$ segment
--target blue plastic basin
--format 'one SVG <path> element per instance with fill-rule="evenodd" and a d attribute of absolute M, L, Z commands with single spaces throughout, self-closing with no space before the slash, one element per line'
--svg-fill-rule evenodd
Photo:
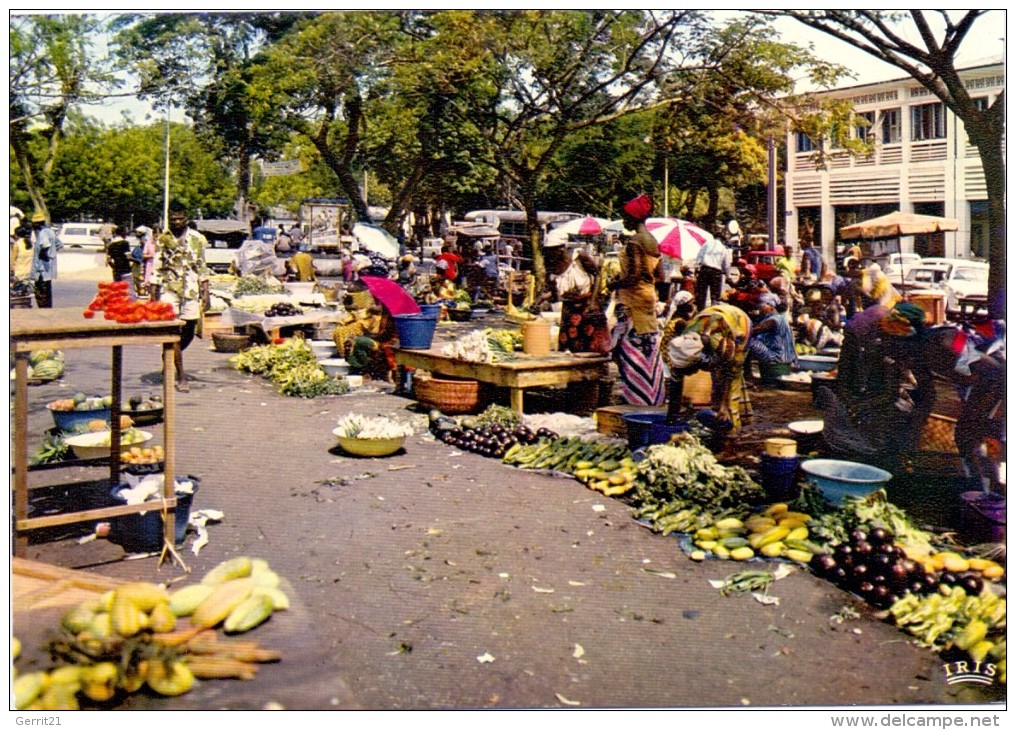
<path fill-rule="evenodd" d="M 849 461 L 826 459 L 814 459 L 802 462 L 799 467 L 814 481 L 825 498 L 832 504 L 842 504 L 846 496 L 866 496 L 880 488 L 894 476 L 889 472 L 870 465 Z"/>
<path fill-rule="evenodd" d="M 628 437 L 629 448 L 635 450 L 653 444 L 666 443 L 673 434 L 684 432 L 688 430 L 688 424 L 680 421 L 675 424 L 666 424 L 666 413 L 652 412 L 626 414 L 622 417 L 626 425 Z"/>

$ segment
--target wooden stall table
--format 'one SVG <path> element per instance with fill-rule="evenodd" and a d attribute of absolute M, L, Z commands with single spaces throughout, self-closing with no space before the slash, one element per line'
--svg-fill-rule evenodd
<path fill-rule="evenodd" d="M 122 347 L 138 345 L 161 345 L 163 358 L 164 446 L 164 491 L 159 509 L 164 512 L 164 539 L 170 547 L 174 542 L 174 522 L 171 518 L 176 506 L 174 470 L 175 462 L 174 436 L 175 392 L 173 385 L 175 381 L 174 351 L 179 345 L 183 322 L 179 320 L 122 324 L 100 318 L 85 319 L 80 308 L 54 308 L 50 309 L 13 310 L 10 314 L 10 348 L 15 359 L 14 435 L 13 441 L 14 481 L 14 554 L 23 557 L 28 547 L 27 531 L 60 525 L 71 524 L 151 511 L 154 504 L 122 505 L 32 518 L 28 518 L 28 450 L 27 437 L 28 415 L 28 369 L 30 351 L 43 349 L 64 350 L 89 347 L 111 347 L 111 450 L 108 462 L 111 485 L 120 484 L 120 431 L 122 363 Z M 92 461 L 68 461 L 34 467 L 30 470 L 79 465 L 92 465 Z"/>
<path fill-rule="evenodd" d="M 545 356 L 536 356 L 519 353 L 514 360 L 495 363 L 481 363 L 467 361 L 444 355 L 434 349 L 422 350 L 394 348 L 394 354 L 397 365 L 429 371 L 437 374 L 483 382 L 510 389 L 510 401 L 512 409 L 521 416 L 523 412 L 523 394 L 525 388 L 598 380 L 605 376 L 611 358 L 599 355 L 587 357 L 565 352 L 553 352 Z"/>

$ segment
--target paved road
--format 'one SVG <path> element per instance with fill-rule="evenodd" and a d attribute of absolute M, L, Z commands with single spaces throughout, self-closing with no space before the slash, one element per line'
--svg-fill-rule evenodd
<path fill-rule="evenodd" d="M 697 564 L 684 557 L 673 538 L 656 536 L 634 522 L 624 504 L 589 491 L 573 480 L 522 472 L 478 456 L 458 453 L 428 436 L 412 401 L 379 390 L 310 400 L 281 397 L 265 381 L 236 372 L 206 341 L 197 340 L 185 353 L 188 369 L 199 377 L 190 393 L 178 396 L 178 461 L 180 473 L 201 477 L 194 509 L 220 508 L 225 520 L 209 528 L 210 543 L 197 555 L 182 547 L 187 564 L 197 576 L 225 558 L 243 554 L 265 558 L 281 574 L 294 606 L 258 629 L 252 637 L 282 652 L 283 660 L 248 682 L 206 682 L 179 699 L 131 698 L 124 707 L 135 709 L 259 709 L 271 702 L 292 709 L 601 708 L 660 707 L 806 707 L 972 703 L 992 696 L 973 685 L 948 685 L 939 659 L 875 618 L 850 596 L 800 570 L 774 585 L 779 606 L 764 606 L 747 596 L 723 597 L 707 583 L 732 573 L 733 564 L 716 561 Z M 102 540 L 82 544 L 73 536 L 30 546 L 30 558 L 122 578 L 150 580 L 180 579 L 183 571 L 148 560 L 124 560 L 122 548 Z M 385 459 L 353 459 L 336 450 L 331 430 L 339 417 L 349 412 L 398 414 L 422 426 L 401 454 Z M 98 350 L 70 350 L 63 380 L 31 389 L 30 444 L 52 425 L 44 403 L 77 390 L 103 392 L 108 386 L 108 354 Z M 124 395 L 158 389 L 158 362 L 155 348 L 126 348 Z M 85 305 L 94 290 L 94 279 L 67 277 L 56 285 L 57 306 Z M 838 623 L 830 618 L 847 606 L 860 609 L 863 617 Z M 71 477 L 95 480 L 97 474 L 77 468 Z M 757 405 L 762 412 L 776 402 L 762 393 Z"/>

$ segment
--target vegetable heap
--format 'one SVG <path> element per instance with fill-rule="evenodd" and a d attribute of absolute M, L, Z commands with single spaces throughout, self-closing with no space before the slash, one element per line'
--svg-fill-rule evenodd
<path fill-rule="evenodd" d="M 250 274 L 240 277 L 233 286 L 233 294 L 237 297 L 243 296 L 285 293 L 286 290 L 284 285 L 280 283 L 270 283 L 263 276 Z"/>
<path fill-rule="evenodd" d="M 97 312 L 104 311 L 104 319 L 123 324 L 157 321 L 172 321 L 177 317 L 172 303 L 157 301 L 137 301 L 129 295 L 129 283 L 126 281 L 98 282 L 98 292 L 83 312 L 83 316 L 89 319 L 94 318 Z"/>
<path fill-rule="evenodd" d="M 336 431 L 341 435 L 349 438 L 366 439 L 393 439 L 413 435 L 414 431 L 413 427 L 409 424 L 384 417 L 371 417 L 356 413 L 351 413 L 339 420 Z"/>
<path fill-rule="evenodd" d="M 309 344 L 301 338 L 288 338 L 281 343 L 253 347 L 231 358 L 229 363 L 239 370 L 265 376 L 278 385 L 282 395 L 308 398 L 346 393 L 349 389 L 348 381 L 341 376 L 331 377 L 322 369 Z"/>

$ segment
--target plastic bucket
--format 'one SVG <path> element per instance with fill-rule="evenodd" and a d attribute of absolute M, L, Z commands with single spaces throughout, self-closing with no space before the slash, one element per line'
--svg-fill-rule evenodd
<path fill-rule="evenodd" d="M 666 413 L 652 412 L 626 414 L 622 416 L 627 430 L 629 449 L 634 450 L 653 444 L 668 442 L 671 435 L 683 432 L 688 430 L 688 424 L 682 421 L 675 424 L 666 424 Z"/>
<path fill-rule="evenodd" d="M 157 503 L 153 503 L 153 509 L 142 514 L 133 514 L 116 517 L 111 520 L 108 540 L 119 545 L 127 552 L 152 552 L 161 550 L 163 543 L 163 525 L 160 510 Z M 177 479 L 177 484 L 181 481 L 191 481 L 194 486 L 192 493 L 176 492 L 177 504 L 173 514 L 174 520 L 174 539 L 176 544 L 182 543 L 185 537 L 194 495 L 199 490 L 199 480 L 195 477 L 189 476 L 185 480 Z M 111 495 L 117 503 L 125 503 L 126 499 L 120 494 L 130 486 L 122 484 L 112 490 Z"/>
<path fill-rule="evenodd" d="M 966 538 L 973 542 L 1006 542 L 1006 498 L 1001 495 L 980 491 L 967 491 L 960 494 L 962 531 Z"/>
<path fill-rule="evenodd" d="M 412 314 L 403 314 L 394 316 L 400 349 L 430 349 L 438 320 L 437 315 Z"/>
<path fill-rule="evenodd" d="M 774 457 L 796 457 L 797 453 L 797 442 L 793 439 L 781 437 L 773 437 L 765 439 L 764 444 L 765 454 Z"/>
<path fill-rule="evenodd" d="M 796 476 L 799 460 L 797 456 L 775 456 L 764 453 L 761 457 L 761 484 L 769 499 L 773 501 L 786 501 L 797 497 Z"/>
<path fill-rule="evenodd" d="M 543 318 L 522 324 L 523 344 L 523 352 L 530 355 L 541 356 L 548 355 L 551 350 L 551 323 Z"/>
<path fill-rule="evenodd" d="M 423 316 L 430 316 L 439 317 L 443 306 L 439 304 L 420 304 L 419 307 Z"/>

